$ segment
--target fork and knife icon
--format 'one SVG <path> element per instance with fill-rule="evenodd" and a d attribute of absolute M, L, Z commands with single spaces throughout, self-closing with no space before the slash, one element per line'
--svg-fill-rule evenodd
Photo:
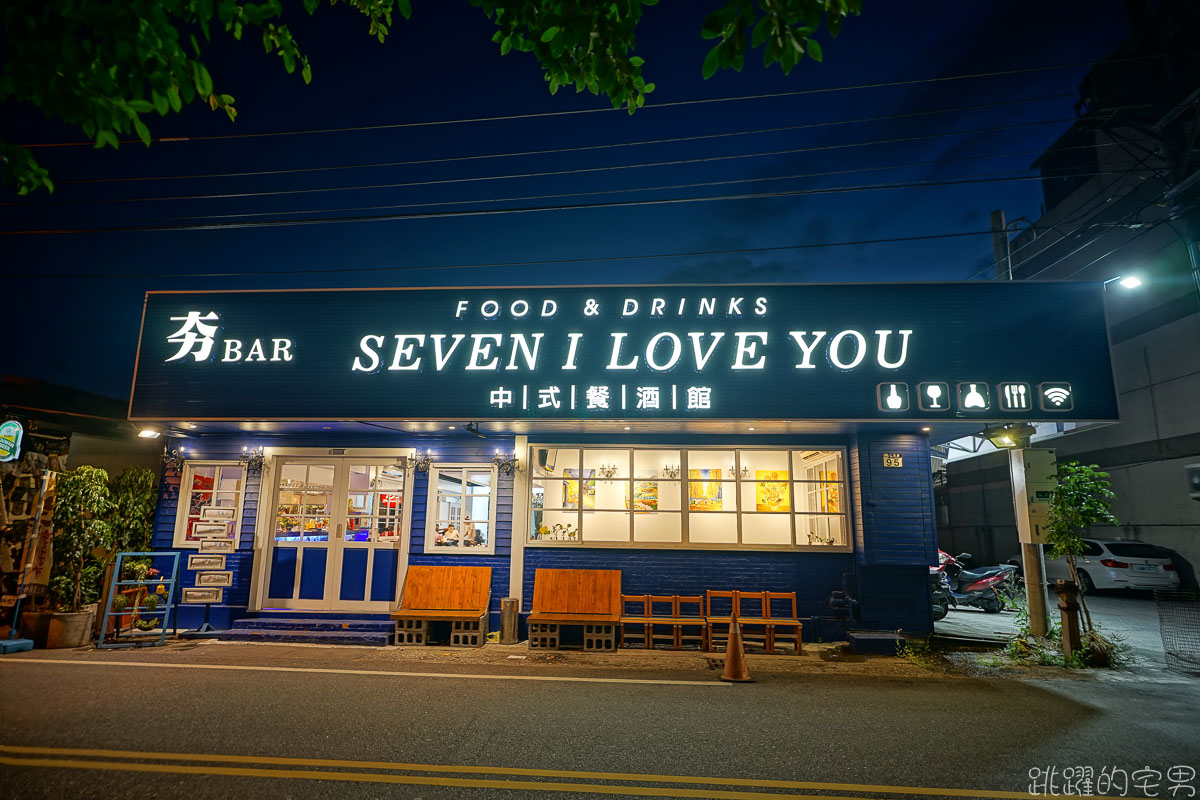
<path fill-rule="evenodd" d="M 1003 409 L 1008 410 L 1026 410 L 1032 408 L 1032 400 L 1028 385 L 1023 383 L 1003 383 L 1001 387 L 1003 402 Z"/>

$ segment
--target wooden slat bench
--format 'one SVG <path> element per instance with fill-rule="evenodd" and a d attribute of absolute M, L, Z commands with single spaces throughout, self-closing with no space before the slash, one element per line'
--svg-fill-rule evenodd
<path fill-rule="evenodd" d="M 703 611 L 703 598 L 699 596 L 659 595 L 622 595 L 621 643 L 623 647 L 629 639 L 641 640 L 643 648 L 652 649 L 658 642 L 667 642 L 674 650 L 680 650 L 685 642 L 695 642 L 702 649 L 706 649 L 707 627 Z M 669 632 L 658 633 L 655 628 L 670 628 Z"/>
<path fill-rule="evenodd" d="M 529 622 L 529 647 L 536 649 L 559 649 L 562 643 L 560 627 L 565 626 L 581 626 L 583 636 L 583 650 L 615 650 L 621 613 L 620 570 L 606 570 L 536 569 L 535 574 L 534 596 Z"/>
<path fill-rule="evenodd" d="M 396 644 L 423 645 L 429 643 L 429 625 L 434 622 L 451 622 L 450 646 L 482 646 L 486 640 L 491 581 L 491 567 L 412 565 L 407 570 L 402 601 L 398 610 L 390 614 L 397 622 Z"/>

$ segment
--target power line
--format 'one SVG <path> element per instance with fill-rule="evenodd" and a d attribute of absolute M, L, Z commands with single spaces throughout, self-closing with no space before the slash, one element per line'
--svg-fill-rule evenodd
<path fill-rule="evenodd" d="M 764 199 L 912 188 L 923 188 L 966 184 L 1041 180 L 1040 176 L 1022 174 L 987 178 L 973 178 L 933 181 L 818 188 L 774 192 L 695 197 L 684 197 L 514 208 L 376 215 L 295 220 L 267 220 L 250 222 L 208 223 L 184 225 L 152 225 L 0 231 L 0 236 L 21 236 L 67 234 L 205 230 L 263 227 L 276 227 L 431 219 L 535 213 L 662 205 L 676 205 L 733 200 Z"/>
<path fill-rule="evenodd" d="M 920 141 L 957 136 L 997 132 L 1069 122 L 1075 118 L 1059 118 L 1049 120 L 959 131 L 849 143 L 842 143 L 748 153 L 604 166 L 486 176 L 343 186 L 249 192 L 105 199 L 88 201 L 71 201 L 49 204 L 45 207 L 60 207 L 70 205 L 122 204 L 128 203 L 226 199 L 401 188 L 556 176 L 705 163 L 756 158 Z"/>
<path fill-rule="evenodd" d="M 1074 97 L 1074 92 L 972 105 L 851 119 L 826 121 L 765 128 L 603 144 L 500 153 L 381 162 L 283 169 L 167 176 L 133 176 L 55 181 L 59 184 L 81 184 L 138 182 L 260 176 L 309 173 L 372 168 L 383 168 L 555 154 L 707 140 L 865 123 L 957 112 L 978 110 Z"/>
<path fill-rule="evenodd" d="M 759 183 L 875 171 L 881 171 L 977 160 L 987 156 L 896 165 L 785 175 L 639 187 L 492 198 L 330 208 L 179 216 L 170 218 L 174 221 L 220 219 L 242 219 L 278 215 L 338 213 L 436 207 L 528 201 L 672 190 L 752 183 Z M 1040 178 L 1023 172 L 984 176 L 964 176 L 963 180 L 975 180 L 979 182 L 1020 177 L 1031 180 Z M 1011 153 L 992 156 L 997 158 L 1023 154 Z M 859 187 L 829 187 L 833 189 L 859 189 Z M 893 188 L 907 188 L 907 185 L 897 184 Z M 919 183 L 912 188 L 921 188 L 927 184 Z M 874 185 L 864 188 L 878 188 Z"/>
<path fill-rule="evenodd" d="M 642 110 L 753 100 L 805 96 L 820 94 L 947 82 L 994 77 L 999 77 L 1096 65 L 1093 60 L 1061 64 L 939 77 L 858 84 L 718 98 L 707 98 L 656 103 L 648 102 Z M 531 119 L 623 111 L 623 108 L 600 108 L 569 110 L 427 121 L 282 131 L 194 136 L 163 137 L 155 140 L 161 142 L 208 141 L 386 130 Z M 36 143 L 21 145 L 32 148 L 91 147 L 95 143 L 87 142 Z M 1103 63 L 1119 63 L 1167 58 L 1167 53 L 1110 60 Z M 122 142 L 134 143 L 140 140 L 130 139 Z"/>
<path fill-rule="evenodd" d="M 558 265 L 669 259 L 691 257 L 760 253 L 853 246 L 862 246 L 990 235 L 991 230 L 980 230 L 869 239 L 750 248 L 738 248 L 667 253 L 495 262 L 474 262 L 433 265 L 387 266 L 341 268 L 290 269 L 259 272 L 161 273 L 137 272 L 115 273 L 19 273 L 9 276 L 15 278 L 94 278 L 109 279 L 132 278 L 210 278 L 284 276 L 311 274 L 373 273 L 403 271 L 428 271 Z"/>

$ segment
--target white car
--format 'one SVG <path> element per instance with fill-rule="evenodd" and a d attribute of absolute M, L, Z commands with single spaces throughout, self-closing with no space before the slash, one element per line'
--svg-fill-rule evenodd
<path fill-rule="evenodd" d="M 1180 579 L 1168 551 L 1153 545 L 1133 540 L 1111 539 L 1084 539 L 1084 553 L 1075 561 L 1084 593 L 1100 590 L 1123 589 L 1179 589 Z M 1045 563 L 1047 582 L 1051 584 L 1060 579 L 1067 580 L 1071 578 L 1065 558 L 1052 559 L 1046 558 Z M 1007 561 L 1021 570 L 1023 566 L 1020 555 L 1015 555 Z M 1049 545 L 1042 545 L 1044 551 L 1049 549 Z"/>

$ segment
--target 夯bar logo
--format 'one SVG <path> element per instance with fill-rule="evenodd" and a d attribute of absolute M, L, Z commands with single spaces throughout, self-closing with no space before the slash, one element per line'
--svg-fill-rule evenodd
<path fill-rule="evenodd" d="M 173 356 L 165 359 L 166 363 L 186 359 L 190 354 L 196 362 L 211 361 L 221 318 L 216 312 L 211 310 L 205 314 L 199 311 L 188 311 L 185 316 L 168 317 L 170 321 L 180 323 L 178 330 L 166 337 L 166 341 L 179 347 Z M 220 362 L 227 363 L 266 361 L 277 362 L 289 362 L 293 360 L 293 340 L 285 338 L 270 338 L 270 357 L 262 339 L 255 338 L 247 349 L 243 349 L 243 340 L 226 337 Z"/>

